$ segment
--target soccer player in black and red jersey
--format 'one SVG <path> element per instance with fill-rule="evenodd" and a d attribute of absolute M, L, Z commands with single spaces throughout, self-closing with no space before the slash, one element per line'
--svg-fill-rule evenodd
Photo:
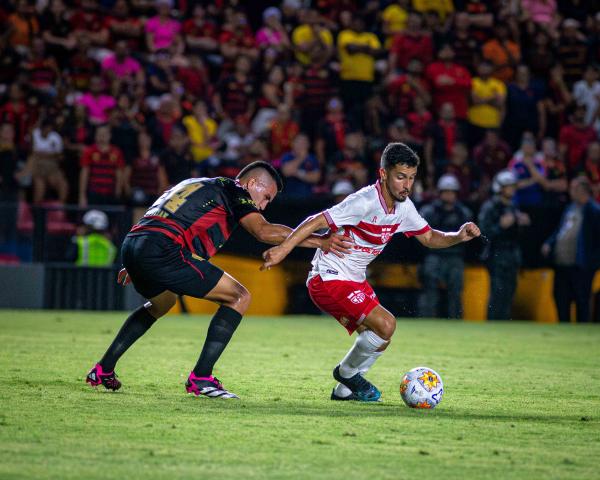
<path fill-rule="evenodd" d="M 175 304 L 177 295 L 186 295 L 209 300 L 221 304 L 211 321 L 200 357 L 186 383 L 187 393 L 214 398 L 239 398 L 227 390 L 212 374 L 214 366 L 230 340 L 250 302 L 250 292 L 232 277 L 208 261 L 221 247 L 239 224 L 260 241 L 277 245 L 284 241 L 292 231 L 289 227 L 270 223 L 260 214 L 282 188 L 282 180 L 274 168 L 266 162 L 254 162 L 245 167 L 234 180 L 227 178 L 191 178 L 183 181 L 164 193 L 131 230 L 124 240 L 121 251 L 124 268 L 119 275 L 119 282 L 125 284 L 131 281 L 138 292 L 149 300 L 130 315 L 102 358 L 87 375 L 86 382 L 94 386 L 102 385 L 111 391 L 122 387 L 114 372 L 116 363 L 129 347 Z M 350 244 L 346 238 L 335 235 L 313 235 L 303 242 L 303 246 L 323 249 L 341 256 L 349 251 Z"/>

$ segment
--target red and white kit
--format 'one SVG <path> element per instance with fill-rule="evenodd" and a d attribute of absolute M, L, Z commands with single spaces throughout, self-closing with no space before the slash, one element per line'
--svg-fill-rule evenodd
<path fill-rule="evenodd" d="M 330 228 L 334 232 L 351 237 L 355 243 L 352 252 L 341 258 L 318 249 L 312 261 L 312 267 L 307 283 L 309 293 L 314 303 L 323 311 L 333 316 L 352 334 L 365 318 L 379 302 L 372 288 L 366 280 L 366 268 L 381 252 L 395 233 L 403 233 L 408 237 L 422 234 L 431 229 L 418 212 L 409 197 L 403 202 L 395 202 L 393 210 L 388 211 L 381 189 L 381 185 L 378 183 L 368 186 L 349 196 L 345 200 L 324 212 Z"/>

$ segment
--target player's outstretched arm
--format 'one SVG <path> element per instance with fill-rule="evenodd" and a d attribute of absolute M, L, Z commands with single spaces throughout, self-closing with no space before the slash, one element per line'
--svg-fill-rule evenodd
<path fill-rule="evenodd" d="M 251 234 L 261 242 L 275 245 L 279 245 L 287 239 L 291 235 L 293 231 L 290 227 L 283 225 L 269 223 L 260 213 L 254 213 L 244 217 L 240 220 L 240 224 Z M 316 235 L 311 233 L 300 242 L 299 246 L 311 248 L 320 248 L 326 252 L 330 251 L 339 256 L 350 252 L 352 242 L 346 237 L 331 233 L 324 235 Z M 326 220 L 324 226 L 317 228 L 328 228 Z"/>
<path fill-rule="evenodd" d="M 262 266 L 261 270 L 267 269 L 281 262 L 295 247 L 300 245 L 316 231 L 321 229 L 328 228 L 328 223 L 323 213 L 319 213 L 307 218 L 279 245 L 268 250 L 263 253 L 263 258 L 265 261 Z"/>
<path fill-rule="evenodd" d="M 450 247 L 459 243 L 469 241 L 481 235 L 479 227 L 474 222 L 467 222 L 460 227 L 459 231 L 455 232 L 444 232 L 433 229 L 429 230 L 421 235 L 417 235 L 416 238 L 420 243 L 429 248 L 445 248 Z"/>

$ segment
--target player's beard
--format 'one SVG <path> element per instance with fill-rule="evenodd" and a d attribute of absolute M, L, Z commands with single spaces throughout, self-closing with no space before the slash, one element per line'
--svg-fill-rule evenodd
<path fill-rule="evenodd" d="M 409 197 L 410 193 L 410 191 L 408 190 L 403 190 L 405 191 L 401 192 L 403 196 L 396 196 L 396 195 L 392 193 L 392 197 L 393 197 L 395 201 L 402 202 L 403 202 Z"/>

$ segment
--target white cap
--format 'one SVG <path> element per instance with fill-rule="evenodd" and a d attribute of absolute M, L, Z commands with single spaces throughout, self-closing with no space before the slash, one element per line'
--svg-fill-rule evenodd
<path fill-rule="evenodd" d="M 437 183 L 437 190 L 440 191 L 456 191 L 456 192 L 460 191 L 460 184 L 458 180 L 455 175 L 449 174 L 443 174 L 439 179 Z"/>
<path fill-rule="evenodd" d="M 503 170 L 497 173 L 493 180 L 492 188 L 495 193 L 499 193 L 503 187 L 517 184 L 517 178 L 513 172 L 509 170 Z"/>
<path fill-rule="evenodd" d="M 96 230 L 102 231 L 107 229 L 109 224 L 107 215 L 103 212 L 98 210 L 89 210 L 83 217 L 83 223 L 87 226 Z"/>
<path fill-rule="evenodd" d="M 348 195 L 355 192 L 353 184 L 348 180 L 339 180 L 332 186 L 332 194 L 336 196 L 339 195 Z"/>

